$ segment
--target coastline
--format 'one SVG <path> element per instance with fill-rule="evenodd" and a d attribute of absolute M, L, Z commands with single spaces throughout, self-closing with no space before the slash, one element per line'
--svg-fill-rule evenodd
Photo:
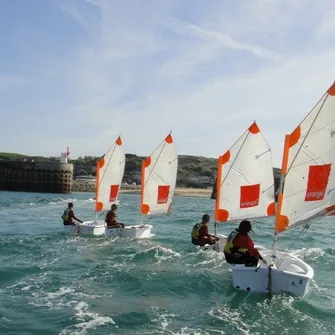
<path fill-rule="evenodd" d="M 210 198 L 212 193 L 212 189 L 206 188 L 208 189 L 187 188 L 177 187 L 175 189 L 175 196 L 192 197 L 206 197 Z M 74 192 L 95 192 L 96 184 L 88 181 L 80 181 L 74 180 L 72 190 Z M 140 194 L 142 189 L 138 186 L 130 185 L 125 187 L 121 187 L 120 194 Z"/>
<path fill-rule="evenodd" d="M 195 197 L 211 197 L 212 190 L 208 189 L 204 189 L 186 188 L 177 187 L 176 186 L 174 195 L 176 196 Z M 141 193 L 141 189 L 121 189 L 119 194 L 139 194 Z"/>

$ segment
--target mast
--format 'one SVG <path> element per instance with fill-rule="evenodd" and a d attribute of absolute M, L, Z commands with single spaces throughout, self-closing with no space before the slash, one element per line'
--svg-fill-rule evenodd
<path fill-rule="evenodd" d="M 141 188 L 140 207 L 140 225 L 143 226 L 143 215 L 144 215 L 148 214 L 150 209 L 148 205 L 144 204 L 144 191 L 146 183 L 145 176 L 145 169 L 150 166 L 151 162 L 151 158 L 150 156 L 148 157 L 142 161 L 141 172 Z"/>
<path fill-rule="evenodd" d="M 286 172 L 287 174 L 288 159 L 289 149 L 290 135 L 286 134 L 285 137 L 283 154 L 282 161 L 281 174 L 279 186 L 278 191 L 277 207 L 276 214 L 274 230 L 273 242 L 272 249 L 272 259 L 274 263 L 277 258 L 278 242 L 277 226 L 278 226 L 281 211 L 283 198 L 283 193 L 285 178 Z"/>
<path fill-rule="evenodd" d="M 97 212 L 101 210 L 102 209 L 102 205 L 99 201 L 98 197 L 100 184 L 100 170 L 103 166 L 105 162 L 103 157 L 96 162 L 96 182 L 95 199 L 95 212 L 97 217 Z"/>
<path fill-rule="evenodd" d="M 218 161 L 218 166 L 216 182 L 216 192 L 215 210 L 214 229 L 214 233 L 217 238 L 217 232 L 218 220 L 220 203 L 221 189 L 221 183 L 223 164 L 223 156 L 219 156 Z"/>

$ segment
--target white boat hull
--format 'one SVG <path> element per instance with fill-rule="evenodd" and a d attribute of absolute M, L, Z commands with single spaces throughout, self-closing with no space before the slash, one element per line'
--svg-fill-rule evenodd
<path fill-rule="evenodd" d="M 150 225 L 144 224 L 146 225 L 141 225 L 127 226 L 124 228 L 106 228 L 105 231 L 105 236 L 118 237 L 134 238 L 139 239 L 149 238 L 152 236 L 151 233 L 152 226 Z"/>
<path fill-rule="evenodd" d="M 101 220 L 97 220 L 95 221 L 86 221 L 82 223 L 78 224 L 74 226 L 64 226 L 64 232 L 71 234 L 83 235 L 98 236 L 120 237 L 135 238 L 151 238 L 151 232 L 152 226 L 147 224 L 141 225 L 127 226 L 123 228 L 107 228 L 105 222 Z"/>
<path fill-rule="evenodd" d="M 227 236 L 219 234 L 217 236 L 219 239 L 220 240 L 216 242 L 216 244 L 211 245 L 207 244 L 204 246 L 199 247 L 200 249 L 204 251 L 208 251 L 223 252 L 225 245 L 227 241 Z"/>
<path fill-rule="evenodd" d="M 308 291 L 310 282 L 314 275 L 313 269 L 306 263 L 294 256 L 288 254 L 277 268 L 275 264 L 270 272 L 269 266 L 259 262 L 258 267 L 247 267 L 243 265 L 230 265 L 232 272 L 233 284 L 236 289 L 252 292 L 268 293 L 281 294 L 286 293 L 304 297 Z M 262 255 L 267 261 L 269 265 L 272 261 L 271 256 L 271 251 L 268 250 L 261 253 Z M 284 253 L 282 252 L 277 252 L 277 259 L 280 260 Z M 269 281 L 269 273 L 271 277 Z"/>

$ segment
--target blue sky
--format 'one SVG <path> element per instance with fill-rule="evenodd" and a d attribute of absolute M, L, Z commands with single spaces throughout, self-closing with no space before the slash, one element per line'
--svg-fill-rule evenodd
<path fill-rule="evenodd" d="M 107 151 L 118 135 L 122 136 L 126 152 L 148 156 L 171 129 L 179 153 L 216 157 L 226 151 L 255 119 L 272 149 L 274 165 L 280 166 L 284 136 L 295 128 L 335 79 L 335 2 L 331 0 L 316 1 L 312 0 L 182 0 L 12 0 L 0 2 L 0 108 L 1 118 L 0 151 L 6 151 L 49 156 L 59 155 L 69 144 L 72 158 L 87 155 L 100 155 Z"/>

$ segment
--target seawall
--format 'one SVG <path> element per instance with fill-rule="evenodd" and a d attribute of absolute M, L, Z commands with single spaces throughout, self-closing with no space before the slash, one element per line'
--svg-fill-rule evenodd
<path fill-rule="evenodd" d="M 0 190 L 30 192 L 53 193 L 72 193 L 73 168 L 73 164 L 56 162 L 33 162 L 11 161 L 0 161 Z"/>

